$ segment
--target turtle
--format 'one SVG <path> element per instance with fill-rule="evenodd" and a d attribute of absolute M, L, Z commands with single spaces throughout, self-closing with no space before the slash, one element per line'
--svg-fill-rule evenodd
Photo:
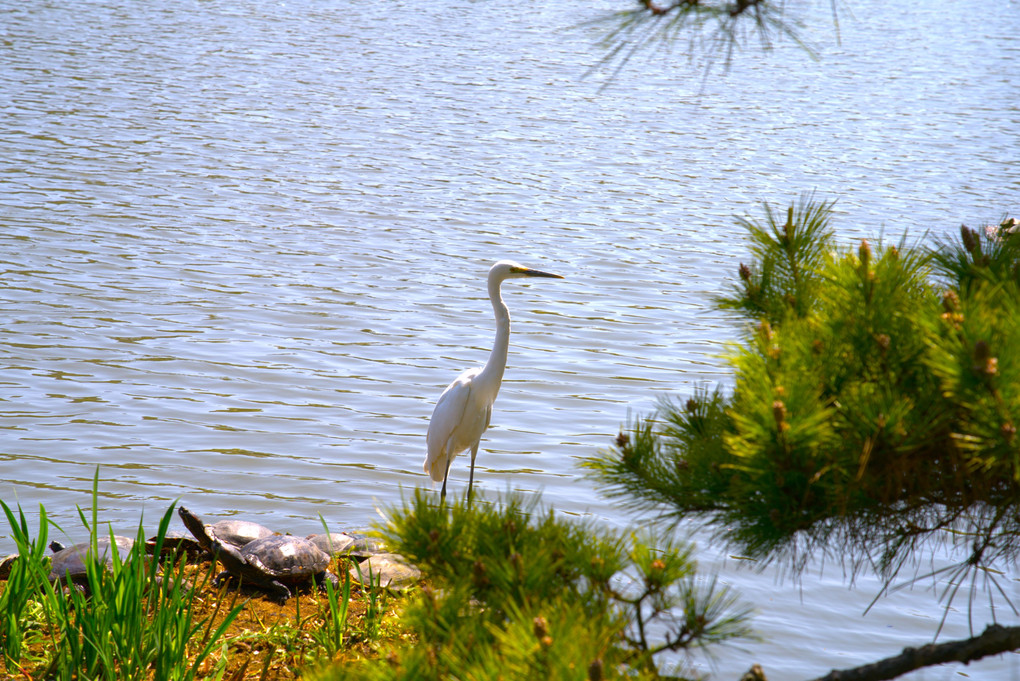
<path fill-rule="evenodd" d="M 306 538 L 312 541 L 319 548 L 323 551 L 334 556 L 338 556 L 347 554 L 352 546 L 357 540 L 359 536 L 344 532 L 332 532 L 328 533 L 324 533 L 308 535 Z"/>
<path fill-rule="evenodd" d="M 418 568 L 408 563 L 404 557 L 398 554 L 390 553 L 374 553 L 350 568 L 349 573 L 352 579 L 366 586 L 378 586 L 392 590 L 404 590 L 421 580 L 422 575 Z"/>
<path fill-rule="evenodd" d="M 350 560 L 349 575 L 353 580 L 366 586 L 376 585 L 393 590 L 404 590 L 421 579 L 421 572 L 401 555 L 392 553 L 383 540 L 357 531 L 311 535 L 307 537 L 323 550 L 336 556 Z"/>
<path fill-rule="evenodd" d="M 310 539 L 289 535 L 273 534 L 251 541 L 240 547 L 222 539 L 215 532 L 207 531 L 200 519 L 182 506 L 178 513 L 192 532 L 227 569 L 216 578 L 220 582 L 229 575 L 239 578 L 243 583 L 255 585 L 268 591 L 282 603 L 291 597 L 290 585 L 300 584 L 312 580 L 320 582 L 328 578 L 334 585 L 339 585 L 339 580 L 327 569 L 332 557 L 320 549 Z"/>
<path fill-rule="evenodd" d="M 178 509 L 178 515 L 202 548 L 213 553 L 212 547 L 214 542 L 230 545 L 239 548 L 254 540 L 265 538 L 275 534 L 272 530 L 252 521 L 238 520 L 223 520 L 207 525 L 197 516 L 181 505 Z"/>
<path fill-rule="evenodd" d="M 383 541 L 378 538 L 361 534 L 355 534 L 355 540 L 346 550 L 346 554 L 360 561 L 362 561 L 374 555 L 388 553 L 388 549 Z"/>
<path fill-rule="evenodd" d="M 184 554 L 189 557 L 194 557 L 203 551 L 203 549 L 194 536 L 189 533 L 177 531 L 167 531 L 163 538 L 161 546 L 161 555 L 165 556 L 169 555 L 174 556 Z M 152 536 L 146 540 L 146 552 L 154 555 L 156 547 L 158 536 Z"/>
<path fill-rule="evenodd" d="M 78 543 L 67 547 L 55 541 L 50 543 L 49 547 L 52 552 L 50 570 L 48 576 L 50 582 L 69 582 L 79 588 L 88 591 L 87 566 L 89 558 L 92 554 L 93 543 L 89 542 Z M 110 550 L 111 544 L 115 543 L 118 556 L 123 560 L 134 546 L 134 540 L 123 536 L 99 537 L 95 543 L 97 559 L 107 566 L 113 565 L 113 555 Z"/>
<path fill-rule="evenodd" d="M 354 532 L 346 532 L 308 535 L 307 538 L 312 541 L 322 550 L 334 556 L 350 557 L 359 560 L 363 560 L 375 554 L 388 552 L 383 540 L 358 532 Z"/>
<path fill-rule="evenodd" d="M 292 594 L 288 585 L 300 584 L 311 580 L 321 583 L 326 578 L 339 587 L 339 579 L 327 569 L 331 561 L 331 556 L 320 549 L 308 538 L 290 535 L 272 535 L 249 543 L 240 548 L 221 542 L 214 542 L 214 553 L 227 570 L 216 578 L 221 582 L 228 574 L 237 577 L 244 583 L 253 584 L 268 591 L 281 602 L 288 600 Z"/>
<path fill-rule="evenodd" d="M 14 566 L 19 558 L 19 554 L 11 554 L 0 558 L 0 580 L 7 580 Z"/>
<path fill-rule="evenodd" d="M 334 556 L 350 560 L 349 574 L 353 580 L 367 586 L 373 584 L 395 590 L 402 590 L 421 580 L 421 571 L 409 564 L 404 557 L 390 552 L 383 540 L 358 532 L 346 532 L 308 535 L 308 539 L 312 541 L 321 549 Z"/>

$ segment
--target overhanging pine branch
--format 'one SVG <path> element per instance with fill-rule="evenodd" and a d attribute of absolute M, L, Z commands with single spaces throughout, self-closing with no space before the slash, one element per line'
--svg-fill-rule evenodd
<path fill-rule="evenodd" d="M 835 670 L 813 681 L 880 681 L 894 678 L 923 667 L 950 662 L 960 662 L 965 664 L 986 657 L 1020 649 L 1020 626 L 1006 627 L 998 625 L 990 625 L 978 636 L 963 640 L 947 642 L 942 644 L 930 644 L 915 648 L 905 648 L 901 654 L 881 660 L 877 662 L 846 670 Z"/>

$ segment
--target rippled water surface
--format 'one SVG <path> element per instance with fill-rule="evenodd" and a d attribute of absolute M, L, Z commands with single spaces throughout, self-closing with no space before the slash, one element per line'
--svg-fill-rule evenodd
<path fill-rule="evenodd" d="M 481 2 L 381 3 L 84 0 L 76 3 L 0 0 L 0 363 L 0 497 L 34 511 L 40 503 L 72 535 L 98 465 L 102 518 L 129 532 L 143 512 L 152 521 L 176 498 L 209 515 L 242 515 L 294 533 L 316 530 L 319 514 L 337 526 L 364 527 L 409 489 L 429 483 L 421 471 L 425 432 L 434 400 L 456 372 L 485 361 L 493 330 L 483 279 L 491 262 L 507 256 L 567 278 L 504 285 L 515 328 L 505 380 L 479 459 L 478 484 L 487 491 L 541 490 L 548 505 L 622 526 L 631 520 L 579 477 L 576 461 L 607 445 L 629 414 L 649 412 L 660 397 L 730 380 L 718 356 L 739 331 L 710 301 L 728 287 L 746 250 L 730 216 L 755 214 L 762 199 L 784 204 L 806 189 L 838 200 L 836 225 L 842 238 L 942 235 L 1020 213 L 1019 7 L 1015 2 L 866 0 L 841 13 L 837 44 L 828 2 L 793 2 L 821 59 L 781 42 L 767 56 L 750 46 L 727 72 L 705 73 L 681 55 L 640 56 L 606 89 L 604 73 L 583 77 L 599 56 L 596 30 L 576 26 L 624 3 Z M 797 585 L 739 567 L 721 547 L 704 544 L 700 559 L 757 604 L 765 642 L 727 653 L 716 662 L 717 679 L 734 679 L 756 660 L 774 679 L 810 677 L 929 640 L 942 612 L 929 591 L 903 591 L 861 617 L 877 586 L 866 578 L 851 592 L 838 568 L 814 569 Z M 1020 678 L 1016 656 L 967 667 L 926 670 L 913 678 Z M 950 617 L 946 636 L 966 636 L 965 612 Z M 451 471 L 455 492 L 467 482 L 463 457 Z"/>

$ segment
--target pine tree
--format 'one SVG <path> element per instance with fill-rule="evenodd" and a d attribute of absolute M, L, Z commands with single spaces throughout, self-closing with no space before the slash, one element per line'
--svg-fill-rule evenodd
<path fill-rule="evenodd" d="M 718 298 L 718 306 L 737 312 L 747 325 L 726 360 L 735 374 L 732 392 L 702 388 L 687 399 L 665 400 L 654 414 L 632 421 L 610 449 L 585 462 L 590 474 L 610 494 L 638 509 L 659 511 L 670 522 L 697 520 L 749 557 L 802 569 L 813 555 L 833 556 L 855 570 L 873 568 L 891 585 L 904 566 L 915 564 L 937 546 L 947 546 L 960 560 L 936 575 L 945 585 L 946 609 L 963 584 L 986 588 L 989 597 L 1010 603 L 1000 568 L 1015 568 L 1020 544 L 1020 345 L 1020 225 L 1013 219 L 979 232 L 962 226 L 959 240 L 936 241 L 933 245 L 863 241 L 855 247 L 840 249 L 830 226 L 832 204 L 806 196 L 780 215 L 766 204 L 764 221 L 740 220 L 749 237 L 753 262 L 740 265 L 732 294 Z"/>

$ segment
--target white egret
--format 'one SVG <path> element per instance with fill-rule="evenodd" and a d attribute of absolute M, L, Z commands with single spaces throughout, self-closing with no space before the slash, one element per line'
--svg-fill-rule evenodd
<path fill-rule="evenodd" d="M 448 474 L 451 462 L 460 453 L 470 447 L 471 455 L 468 497 L 470 501 L 472 491 L 475 462 L 481 438 L 490 423 L 492 407 L 499 391 L 506 364 L 510 330 L 509 312 L 501 296 L 501 283 L 507 279 L 536 277 L 553 278 L 564 278 L 558 275 L 524 267 L 512 261 L 502 260 L 492 266 L 488 275 L 488 291 L 495 315 L 496 331 L 494 344 L 485 366 L 464 371 L 442 392 L 431 417 L 427 434 L 427 456 L 424 463 L 424 471 L 436 482 L 442 481 L 441 500 L 445 499 Z"/>

